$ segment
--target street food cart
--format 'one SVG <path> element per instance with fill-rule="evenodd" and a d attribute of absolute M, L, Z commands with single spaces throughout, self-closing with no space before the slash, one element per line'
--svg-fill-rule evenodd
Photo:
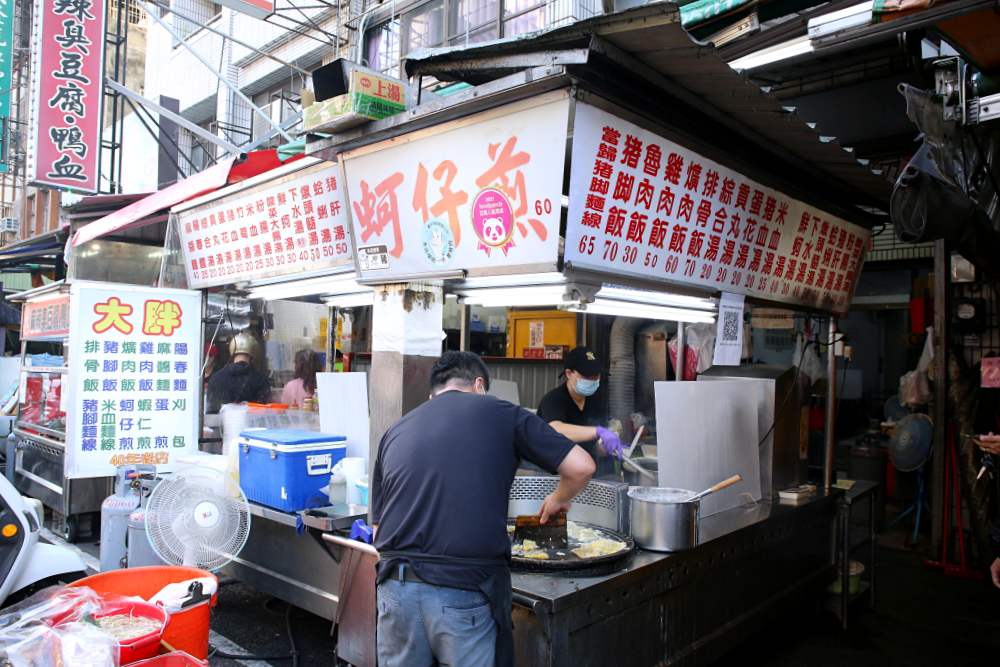
<path fill-rule="evenodd" d="M 868 212 L 888 187 L 829 138 L 823 138 L 685 36 L 673 5 L 651 5 L 553 30 L 531 39 L 410 56 L 410 75 L 464 79 L 475 86 L 355 129 L 311 141 L 305 160 L 173 209 L 169 246 L 174 263 L 164 271 L 189 288 L 232 291 L 251 298 L 372 307 L 368 458 L 386 426 L 426 398 L 426 374 L 442 348 L 442 303 L 453 293 L 461 303 L 543 308 L 577 314 L 579 341 L 594 338 L 598 316 L 615 318 L 611 327 L 623 342 L 636 332 L 630 321 L 653 320 L 676 323 L 677 357 L 684 362 L 684 326 L 722 320 L 721 333 L 738 341 L 742 314 L 728 296 L 798 309 L 835 327 L 835 316 L 847 312 L 870 235 Z M 696 546 L 674 554 L 629 550 L 602 571 L 517 572 L 513 579 L 519 665 L 567 665 L 593 662 L 638 665 L 694 663 L 709 659 L 759 626 L 771 612 L 820 591 L 832 572 L 837 491 L 830 489 L 832 441 L 828 441 L 824 486 L 797 506 L 774 502 L 775 483 L 801 482 L 799 460 L 735 492 L 739 499 L 702 520 Z M 343 533 L 365 510 L 350 506 L 281 513 L 253 503 L 253 534 L 231 571 L 266 592 L 340 622 L 339 656 L 356 665 L 372 664 L 374 578 L 353 574 L 357 562 L 371 563 L 372 549 L 350 545 Z M 630 532 L 627 485 L 596 479 L 574 504 L 573 517 L 628 536 Z M 787 443 L 773 444 L 795 428 L 784 424 L 773 434 L 755 409 L 751 428 L 719 447 L 756 447 L 760 434 L 782 453 L 770 460 L 786 464 Z M 518 477 L 511 495 L 511 512 L 539 505 L 552 478 Z M 611 361 L 613 382 L 635 383 L 636 365 L 623 352 Z M 328 197 L 322 221 L 315 201 L 312 229 L 304 200 Z M 712 382 L 692 383 L 720 392 L 725 381 Z M 661 484 L 673 473 L 660 467 Z"/>

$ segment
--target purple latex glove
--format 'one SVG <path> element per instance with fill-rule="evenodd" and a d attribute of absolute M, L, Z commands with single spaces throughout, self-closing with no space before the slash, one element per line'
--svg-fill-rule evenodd
<path fill-rule="evenodd" d="M 596 427 L 597 434 L 605 451 L 608 456 L 614 456 L 621 460 L 624 450 L 624 446 L 619 437 L 612 431 L 602 426 Z"/>

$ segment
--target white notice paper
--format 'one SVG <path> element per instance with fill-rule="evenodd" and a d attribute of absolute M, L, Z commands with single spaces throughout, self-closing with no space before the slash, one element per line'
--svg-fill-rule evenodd
<path fill-rule="evenodd" d="M 346 456 L 368 458 L 370 433 L 369 428 L 369 410 L 367 384 L 367 374 L 362 372 L 335 372 L 333 373 L 317 373 L 317 387 L 319 398 L 320 428 L 322 432 L 334 435 L 344 435 L 347 439 Z"/>
<path fill-rule="evenodd" d="M 743 327 L 744 295 L 723 292 L 720 300 L 713 360 L 713 365 L 728 366 L 739 366 L 742 352 Z"/>

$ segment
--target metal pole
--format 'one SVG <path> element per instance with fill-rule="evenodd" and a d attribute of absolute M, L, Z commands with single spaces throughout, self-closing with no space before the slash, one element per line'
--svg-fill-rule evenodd
<path fill-rule="evenodd" d="M 837 323 L 836 318 L 830 316 L 827 338 L 828 349 L 827 368 L 827 387 L 825 417 L 826 421 L 825 438 L 824 489 L 828 492 L 832 488 L 835 476 L 834 468 L 835 462 L 835 433 L 836 411 L 836 392 L 837 388 L 836 381 L 836 359 L 834 342 L 837 334 Z"/>
<path fill-rule="evenodd" d="M 294 139 L 258 107 L 242 91 L 219 72 L 200 54 L 194 49 L 170 26 L 152 10 L 148 4 L 142 0 L 136 0 L 151 17 L 175 39 L 179 42 L 181 46 L 195 57 L 199 62 L 216 75 L 219 80 L 234 94 L 246 103 L 252 111 L 269 125 L 289 143 Z"/>
<path fill-rule="evenodd" d="M 676 366 L 675 381 L 681 381 L 684 379 L 685 358 L 685 328 L 683 322 L 677 322 L 677 348 L 676 355 L 677 361 Z"/>
<path fill-rule="evenodd" d="M 468 351 L 469 347 L 469 321 L 471 313 L 471 307 L 464 304 L 459 304 L 460 312 L 460 330 L 459 351 Z"/>
<path fill-rule="evenodd" d="M 948 401 L 948 367 L 950 327 L 950 292 L 949 288 L 950 270 L 950 251 L 945 240 L 935 241 L 934 259 L 934 280 L 933 295 L 934 313 L 933 330 L 934 360 L 930 372 L 933 378 L 934 398 L 933 410 L 934 446 L 938 452 L 946 452 L 947 421 L 949 416 Z M 932 500 L 930 513 L 931 527 L 931 549 L 937 550 L 943 537 L 943 503 L 939 502 L 945 488 L 944 454 L 933 457 L 925 467 L 924 471 L 929 496 Z"/>

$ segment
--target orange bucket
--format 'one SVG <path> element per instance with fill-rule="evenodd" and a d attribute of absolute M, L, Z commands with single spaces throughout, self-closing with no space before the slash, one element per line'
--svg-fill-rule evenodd
<path fill-rule="evenodd" d="M 212 573 L 196 568 L 180 566 L 151 566 L 116 570 L 97 574 L 79 580 L 69 585 L 75 587 L 89 587 L 99 594 L 113 594 L 127 596 L 137 596 L 147 600 L 167 585 L 197 578 L 215 577 Z M 163 641 L 175 650 L 184 651 L 199 659 L 207 659 L 210 623 L 210 610 L 217 602 L 217 594 L 212 596 L 211 600 L 171 614 L 162 636 Z"/>

